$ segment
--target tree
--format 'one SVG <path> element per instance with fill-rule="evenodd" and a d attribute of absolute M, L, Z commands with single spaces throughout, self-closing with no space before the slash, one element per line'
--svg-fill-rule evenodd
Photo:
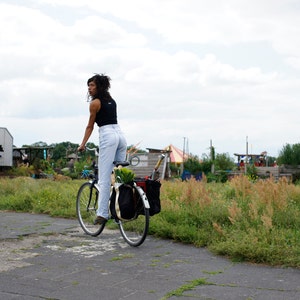
<path fill-rule="evenodd" d="M 286 144 L 280 152 L 278 159 L 278 164 L 284 164 L 294 166 L 300 165 L 300 143 L 299 143 L 291 145 L 292 144 Z"/>
<path fill-rule="evenodd" d="M 205 173 L 205 174 L 209 173 L 211 169 L 212 161 L 206 157 L 203 157 L 201 161 L 198 156 L 194 155 L 190 155 L 188 159 L 184 162 L 184 169 L 188 171 L 192 174 L 195 175 L 201 172 Z"/>
<path fill-rule="evenodd" d="M 218 170 L 224 170 L 224 171 L 228 170 L 232 170 L 234 167 L 235 166 L 233 158 L 230 157 L 228 153 L 224 153 L 220 154 L 216 154 L 216 157 L 214 162 L 215 164 L 215 169 Z"/>
<path fill-rule="evenodd" d="M 62 142 L 64 143 L 55 144 L 51 145 L 55 148 L 53 150 L 51 159 L 55 161 L 56 161 L 63 158 L 64 160 L 66 157 L 66 150 L 68 146 L 69 142 Z"/>
<path fill-rule="evenodd" d="M 192 174 L 196 174 L 202 171 L 202 169 L 200 161 L 198 157 L 199 156 L 196 156 L 190 155 L 188 159 L 184 162 L 184 169 L 188 171 Z"/>

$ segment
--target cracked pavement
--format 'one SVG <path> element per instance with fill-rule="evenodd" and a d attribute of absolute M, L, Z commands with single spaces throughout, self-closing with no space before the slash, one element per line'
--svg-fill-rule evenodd
<path fill-rule="evenodd" d="M 48 299 L 74 300 L 79 299 L 175 299 L 212 299 L 233 300 L 237 299 L 254 300 L 280 299 L 285 300 L 300 299 L 300 270 L 291 268 L 275 267 L 243 263 L 235 263 L 223 257 L 215 256 L 205 249 L 177 243 L 148 236 L 144 244 L 137 248 L 133 248 L 126 244 L 118 231 L 105 229 L 99 237 L 90 237 L 83 233 L 76 220 L 54 218 L 44 215 L 8 212 L 1 211 L 0 216 L 0 299 L 4 300 L 19 299 L 25 300 Z"/>

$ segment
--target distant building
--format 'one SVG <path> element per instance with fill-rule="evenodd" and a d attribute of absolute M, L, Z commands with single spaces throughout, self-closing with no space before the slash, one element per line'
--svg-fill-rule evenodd
<path fill-rule="evenodd" d="M 6 128 L 2 127 L 0 127 L 0 167 L 11 167 L 13 164 L 13 137 Z"/>
<path fill-rule="evenodd" d="M 162 157 L 162 153 L 165 157 L 157 170 L 160 179 L 165 179 L 169 176 L 169 172 L 167 172 L 167 164 L 169 161 L 169 155 L 170 151 L 162 149 L 146 148 L 150 153 L 140 153 L 128 154 L 127 160 L 130 162 L 130 166 L 127 167 L 132 170 L 137 178 L 143 178 L 151 176 L 151 175 L 155 168 L 158 161 Z"/>

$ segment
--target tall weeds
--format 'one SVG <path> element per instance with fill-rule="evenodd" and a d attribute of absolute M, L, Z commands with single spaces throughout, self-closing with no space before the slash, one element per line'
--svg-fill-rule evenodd
<path fill-rule="evenodd" d="M 239 176 L 224 184 L 208 183 L 206 181 L 198 182 L 191 180 L 187 182 L 164 182 L 162 186 L 161 195 L 163 210 L 161 214 L 155 217 L 156 222 L 151 222 L 152 231 L 161 236 L 166 232 L 168 237 L 185 242 L 190 242 L 199 246 L 206 246 L 216 253 L 230 256 L 237 260 L 244 260 L 274 264 L 282 264 L 300 267 L 300 187 L 290 184 L 284 177 L 277 182 L 272 179 L 250 182 L 246 176 Z M 177 228 L 181 228 L 179 234 Z"/>

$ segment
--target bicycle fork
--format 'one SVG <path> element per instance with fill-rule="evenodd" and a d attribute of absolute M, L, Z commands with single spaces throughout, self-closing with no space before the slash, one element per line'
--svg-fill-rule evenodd
<path fill-rule="evenodd" d="M 91 210 L 96 210 L 96 207 L 98 199 L 98 193 L 99 195 L 98 189 L 95 182 L 94 181 L 90 181 L 91 183 L 89 199 L 87 206 L 87 212 Z M 95 186 L 97 190 L 95 194 L 95 198 L 93 202 L 93 187 Z M 92 207 L 91 209 L 91 205 L 92 203 Z"/>

